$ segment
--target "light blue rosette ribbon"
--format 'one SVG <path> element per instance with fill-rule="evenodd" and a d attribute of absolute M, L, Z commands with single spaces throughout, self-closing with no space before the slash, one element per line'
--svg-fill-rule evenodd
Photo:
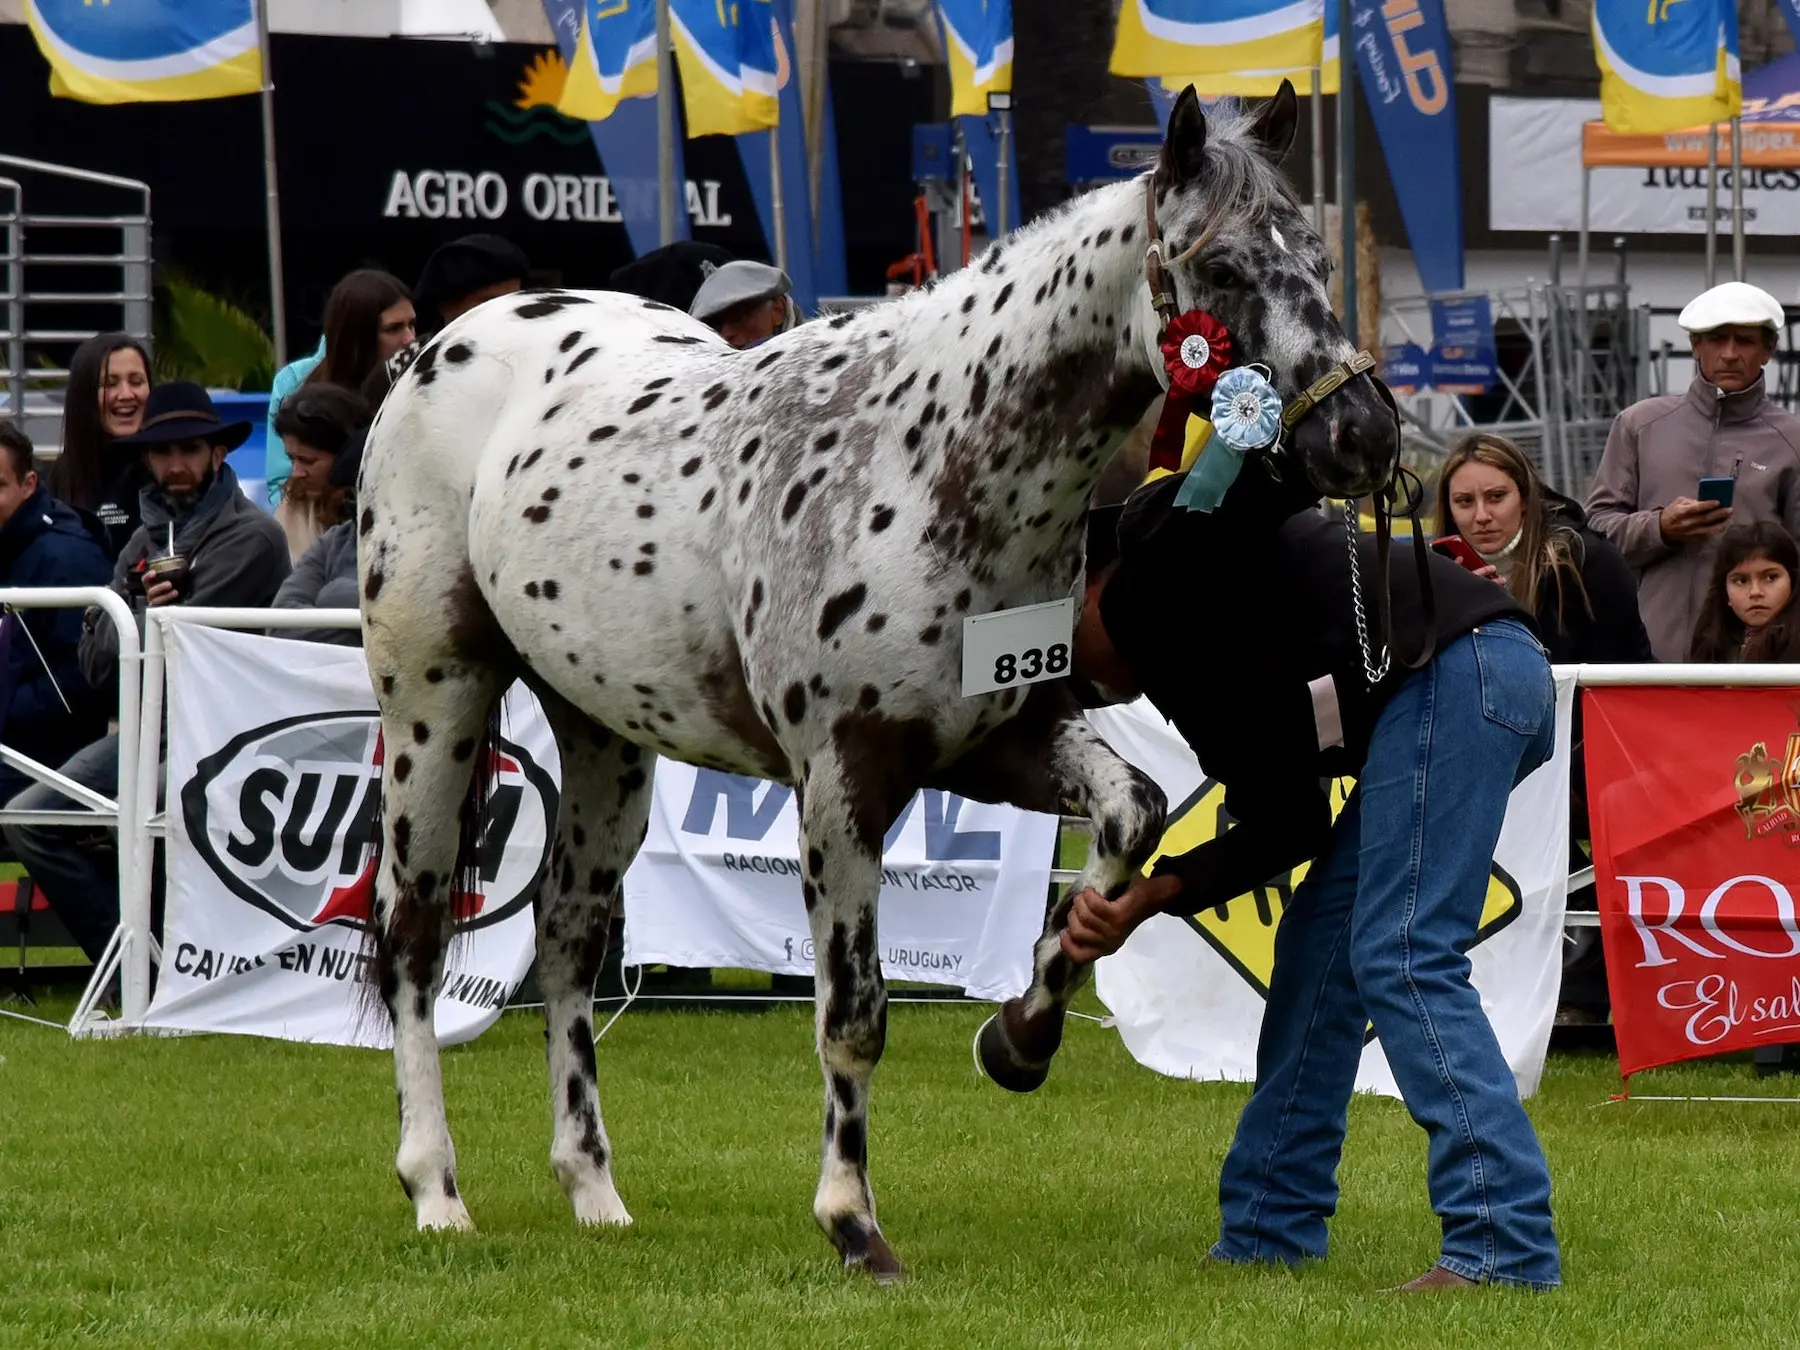
<path fill-rule="evenodd" d="M 1212 434 L 1175 498 L 1174 506 L 1207 514 L 1216 509 L 1239 473 L 1246 453 L 1273 444 L 1279 434 L 1282 399 L 1264 375 L 1253 367 L 1236 367 L 1221 374 L 1212 396 Z"/>

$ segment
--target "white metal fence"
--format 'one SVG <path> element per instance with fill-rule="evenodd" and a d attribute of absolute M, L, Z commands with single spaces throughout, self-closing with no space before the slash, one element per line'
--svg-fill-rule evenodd
<path fill-rule="evenodd" d="M 149 1006 L 151 967 L 162 960 L 152 929 L 151 903 L 154 844 L 168 835 L 168 814 L 159 804 L 163 768 L 161 727 L 165 695 L 168 628 L 177 623 L 241 630 L 354 629 L 361 623 L 356 609 L 294 610 L 164 607 L 136 616 L 109 588 L 0 589 L 0 604 L 23 609 L 98 607 L 118 631 L 120 654 L 118 724 L 120 741 L 118 791 L 112 799 L 72 783 L 50 767 L 0 745 L 0 760 L 65 793 L 78 804 L 77 810 L 0 811 L 0 824 L 31 823 L 59 826 L 101 826 L 118 831 L 120 922 L 69 1023 L 70 1034 L 80 1037 L 134 1032 Z M 1800 665 L 1584 665 L 1571 668 L 1579 686 L 1800 687 Z M 121 1017 L 111 1021 L 99 1012 L 101 996 L 115 971 L 120 975 Z M 1567 917 L 1570 926 L 1598 926 L 1598 914 L 1574 912 Z M 1076 870 L 1052 868 L 1052 883 L 1066 885 L 1078 878 Z M 1590 867 L 1570 876 L 1571 891 L 1593 881 Z M 1063 817 L 1065 827 L 1085 829 L 1085 817 Z M 144 620 L 140 639 L 137 618 Z"/>

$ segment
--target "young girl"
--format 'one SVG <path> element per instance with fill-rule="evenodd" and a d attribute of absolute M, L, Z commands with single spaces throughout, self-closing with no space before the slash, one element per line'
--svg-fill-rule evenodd
<path fill-rule="evenodd" d="M 1795 577 L 1800 574 L 1800 552 L 1793 538 L 1777 523 L 1733 526 L 1721 536 L 1711 580 L 1691 644 L 1690 659 L 1697 662 L 1800 663 L 1800 627 L 1795 608 Z"/>

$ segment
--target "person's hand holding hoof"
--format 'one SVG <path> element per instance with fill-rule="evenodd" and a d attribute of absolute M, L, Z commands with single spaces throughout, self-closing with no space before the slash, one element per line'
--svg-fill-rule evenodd
<path fill-rule="evenodd" d="M 1090 887 L 1075 895 L 1060 941 L 1064 953 L 1077 963 L 1088 964 L 1117 951 L 1136 927 L 1152 914 L 1159 912 L 1181 889 L 1179 880 L 1171 876 L 1138 879 L 1117 899 L 1110 899 Z"/>

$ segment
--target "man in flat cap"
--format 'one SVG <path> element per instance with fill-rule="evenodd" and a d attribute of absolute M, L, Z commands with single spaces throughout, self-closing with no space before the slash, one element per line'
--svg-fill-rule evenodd
<path fill-rule="evenodd" d="M 790 280 L 782 269 L 763 263 L 740 259 L 712 269 L 706 276 L 688 312 L 714 329 L 734 348 L 750 348 L 793 326 L 795 318 Z"/>
<path fill-rule="evenodd" d="M 1629 407 L 1615 420 L 1586 506 L 1590 525 L 1615 543 L 1638 572 L 1640 610 L 1658 661 L 1686 661 L 1695 622 L 1705 595 L 1716 535 L 1728 524 L 1779 523 L 1800 537 L 1800 420 L 1767 399 L 1762 371 L 1773 355 L 1785 321 L 1780 303 L 1760 288 L 1734 280 L 1705 291 L 1683 310 L 1678 321 L 1689 336 L 1698 372 L 1686 392 L 1649 399 Z M 1715 489 L 1702 498 L 1701 479 L 1734 478 L 1727 505 L 1719 503 Z"/>

